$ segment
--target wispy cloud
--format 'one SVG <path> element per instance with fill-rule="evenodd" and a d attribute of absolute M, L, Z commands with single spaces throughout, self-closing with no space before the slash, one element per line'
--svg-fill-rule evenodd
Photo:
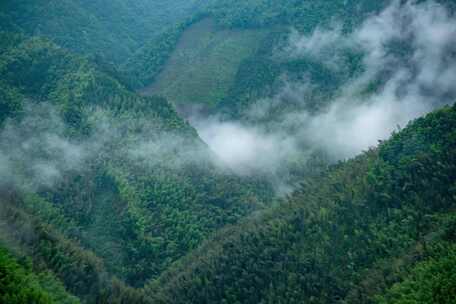
<path fill-rule="evenodd" d="M 29 187 L 51 186 L 71 170 L 83 170 L 91 159 L 108 159 L 119 162 L 130 162 L 146 168 L 160 166 L 178 170 L 189 164 L 206 164 L 210 162 L 227 167 L 241 175 L 261 174 L 271 176 L 280 189 L 294 165 L 303 163 L 315 151 L 323 151 L 334 160 L 348 158 L 376 144 L 378 140 L 387 138 L 394 129 L 435 108 L 454 101 L 456 97 L 456 20 L 443 6 L 434 2 L 412 2 L 393 1 L 391 5 L 377 15 L 370 17 L 351 33 L 344 33 L 336 22 L 329 28 L 319 28 L 309 35 L 304 35 L 292 30 L 288 43 L 280 57 L 290 60 L 309 58 L 326 66 L 335 73 L 346 68 L 343 53 L 351 52 L 361 55 L 362 68 L 355 76 L 344 81 L 325 106 L 321 106 L 318 111 L 307 109 L 310 102 L 325 93 L 323 86 L 304 73 L 298 82 L 284 75 L 281 79 L 282 87 L 274 96 L 256 101 L 244 113 L 247 120 L 225 121 L 215 117 L 193 116 L 190 121 L 217 157 L 212 156 L 201 142 L 181 135 L 157 130 L 153 120 L 118 116 L 100 109 L 88 111 L 88 122 L 92 127 L 92 135 L 79 139 L 68 136 L 66 127 L 57 110 L 46 104 L 31 105 L 25 112 L 23 120 L 7 122 L 0 134 L 0 183 L 10 182 Z"/>
<path fill-rule="evenodd" d="M 28 102 L 20 118 L 7 120 L 4 127 L 0 131 L 0 186 L 7 184 L 15 186 L 22 189 L 34 191 L 44 187 L 51 187 L 62 181 L 68 174 L 76 173 L 81 174 L 87 171 L 95 164 L 108 164 L 133 169 L 133 165 L 154 175 L 153 170 L 159 166 L 168 170 L 181 170 L 187 165 L 205 162 L 209 164 L 214 156 L 210 154 L 206 146 L 194 137 L 165 131 L 159 128 L 160 122 L 141 115 L 134 117 L 130 115 L 115 114 L 101 108 L 86 108 L 85 113 L 90 130 L 89 134 L 74 136 L 64 121 L 58 107 L 46 102 L 38 103 Z"/>
<path fill-rule="evenodd" d="M 321 150 L 335 160 L 351 157 L 377 144 L 378 140 L 386 139 L 397 126 L 404 126 L 411 120 L 447 103 L 455 102 L 456 94 L 456 20 L 444 6 L 432 1 L 423 2 L 409 1 L 394 1 L 388 7 L 378 14 L 370 17 L 351 33 L 343 33 L 342 27 L 335 23 L 329 28 L 319 28 L 309 35 L 302 35 L 292 30 L 288 43 L 280 57 L 289 59 L 310 58 L 328 67 L 335 72 L 345 68 L 342 53 L 350 52 L 362 55 L 362 67 L 355 77 L 346 80 L 329 103 L 317 113 L 306 110 L 307 105 L 322 89 L 308 77 L 302 77 L 303 81 L 290 81 L 284 78 L 282 90 L 273 97 L 259 100 L 244 112 L 249 120 L 259 121 L 266 117 L 273 117 L 272 121 L 261 124 L 251 124 L 245 121 L 223 121 L 215 118 L 207 119 L 194 118 L 193 122 L 202 137 L 222 160 L 238 172 L 243 174 L 257 170 L 280 171 L 289 160 L 313 150 Z M 299 107 L 291 107 L 292 111 L 282 111 L 292 103 L 298 103 Z"/>
<path fill-rule="evenodd" d="M 82 145 L 76 142 L 68 140 L 64 133 L 65 129 L 64 123 L 59 117 L 54 109 L 48 105 L 42 104 L 40 105 L 29 105 L 24 112 L 24 118 L 19 121 L 8 121 L 4 128 L 0 134 L 0 177 L 3 181 L 12 182 L 20 182 L 22 186 L 43 185 L 50 185 L 60 178 L 62 173 L 80 167 L 87 155 L 87 151 Z"/>

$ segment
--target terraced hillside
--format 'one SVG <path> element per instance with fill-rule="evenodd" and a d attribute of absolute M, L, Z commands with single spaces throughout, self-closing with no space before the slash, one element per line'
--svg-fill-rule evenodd
<path fill-rule="evenodd" d="M 243 60 L 254 54 L 262 40 L 266 35 L 268 31 L 260 30 L 222 29 L 218 28 L 214 20 L 208 18 L 191 25 L 182 35 L 177 45 L 163 69 L 152 85 L 144 89 L 143 93 L 147 95 L 162 95 L 179 107 L 203 105 L 201 106 L 213 107 L 226 95 L 233 84 L 235 76 Z"/>

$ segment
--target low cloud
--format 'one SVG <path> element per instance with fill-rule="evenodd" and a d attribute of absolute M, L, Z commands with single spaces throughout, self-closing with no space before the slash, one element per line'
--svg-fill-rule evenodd
<path fill-rule="evenodd" d="M 85 116 L 90 127 L 89 134 L 81 135 L 75 135 L 64 121 L 57 106 L 45 102 L 39 103 L 28 102 L 21 117 L 7 120 L 4 127 L 0 131 L 0 186 L 11 185 L 24 190 L 33 191 L 54 186 L 69 174 L 86 172 L 90 167 L 97 163 L 110 164 L 116 166 L 123 166 L 134 171 L 133 167 L 142 168 L 153 174 L 153 170 L 159 166 L 168 170 L 181 170 L 187 165 L 210 161 L 214 156 L 207 152 L 207 148 L 201 141 L 197 141 L 194 137 L 187 137 L 158 129 L 156 121 L 140 114 L 135 117 L 130 115 L 114 114 L 101 108 L 94 108 L 86 109 Z"/>
<path fill-rule="evenodd" d="M 378 15 L 370 18 L 358 29 L 347 38 L 353 46 L 360 46 L 364 54 L 364 72 L 358 77 L 346 84 L 339 95 L 327 110 L 317 116 L 311 117 L 302 134 L 311 139 L 315 145 L 322 147 L 334 157 L 347 158 L 376 144 L 378 140 L 387 138 L 397 126 L 405 126 L 409 121 L 445 104 L 455 102 L 456 92 L 456 57 L 456 22 L 444 7 L 433 2 L 420 3 L 410 2 L 403 4 L 399 1 L 395 1 L 386 9 Z M 381 83 L 372 94 L 360 94 L 371 85 Z M 309 117 L 304 113 L 307 122 Z"/>
<path fill-rule="evenodd" d="M 293 152 L 297 152 L 294 140 L 285 134 L 281 134 L 277 132 L 271 133 L 267 133 L 260 127 L 248 126 L 244 125 L 239 122 L 223 122 L 216 118 L 193 120 L 195 127 L 199 130 L 199 134 L 203 140 L 208 144 L 219 158 L 219 160 L 233 169 L 238 173 L 244 175 L 261 172 L 266 174 L 279 170 L 283 159 L 290 156 Z"/>
<path fill-rule="evenodd" d="M 323 62 L 325 66 L 337 70 L 343 63 L 341 52 L 348 49 L 355 47 L 351 39 L 343 34 L 342 25 L 337 23 L 332 23 L 329 29 L 318 28 L 310 35 L 301 35 L 296 29 L 291 29 L 291 32 L 289 36 L 289 44 L 284 48 L 285 54 L 281 54 L 287 58 L 297 59 L 306 57 Z"/>
<path fill-rule="evenodd" d="M 329 68 L 334 73 L 346 69 L 344 53 L 351 52 L 361 56 L 362 69 L 346 80 L 318 110 L 308 108 L 311 103 L 325 94 L 323 85 L 305 74 L 297 80 L 284 75 L 280 80 L 281 88 L 274 96 L 257 101 L 244 111 L 245 120 L 226 121 L 219 118 L 194 115 L 190 118 L 192 124 L 217 157 L 208 153 L 204 145 L 177 134 L 158 132 L 154 122 L 144 118 L 118 117 L 99 109 L 92 109 L 88 117 L 93 133 L 82 141 L 67 135 L 68 130 L 55 108 L 45 104 L 32 105 L 26 109 L 22 121 L 8 121 L 0 134 L 0 184 L 13 182 L 24 187 L 50 186 L 60 180 L 67 172 L 84 169 L 90 159 L 107 159 L 146 166 L 164 166 L 168 168 L 179 169 L 189 164 L 213 162 L 223 167 L 227 166 L 240 175 L 264 174 L 272 177 L 277 189 L 283 189 L 290 169 L 305 162 L 312 153 L 322 151 L 334 161 L 351 157 L 387 138 L 398 126 L 404 126 L 411 120 L 447 103 L 455 102 L 456 94 L 456 21 L 444 7 L 431 1 L 422 3 L 393 1 L 391 5 L 377 15 L 370 17 L 353 32 L 345 34 L 337 23 L 328 28 L 318 28 L 309 36 L 293 31 L 281 57 L 290 60 L 309 58 Z"/>
<path fill-rule="evenodd" d="M 398 126 L 403 127 L 411 120 L 445 104 L 454 102 L 456 97 L 456 21 L 445 7 L 432 1 L 424 2 L 408 1 L 393 1 L 388 7 L 378 14 L 370 17 L 351 33 L 344 33 L 336 23 L 328 29 L 319 28 L 309 35 L 300 35 L 295 29 L 291 32 L 289 41 L 280 57 L 289 59 L 310 58 L 328 67 L 335 72 L 344 68 L 342 53 L 352 52 L 361 56 L 362 69 L 351 78 L 346 80 L 326 104 L 316 112 L 307 109 L 309 104 L 321 91 L 321 87 L 304 74 L 300 81 L 283 80 L 283 87 L 275 96 L 259 100 L 245 111 L 246 121 L 225 121 L 214 118 L 208 119 L 192 118 L 193 123 L 201 136 L 221 159 L 237 172 L 244 174 L 258 170 L 279 172 L 289 160 L 316 150 L 324 151 L 333 160 L 349 158 L 387 138 Z M 296 103 L 289 112 L 282 110 Z M 273 117 L 272 121 L 262 122 L 267 117 Z M 260 123 L 251 125 L 252 120 Z"/>
<path fill-rule="evenodd" d="M 22 187 L 50 186 L 57 180 L 61 178 L 63 172 L 73 170 L 81 166 L 84 160 L 87 156 L 87 150 L 79 143 L 68 140 L 64 133 L 65 127 L 63 122 L 58 115 L 55 109 L 46 104 L 35 105 L 31 104 L 24 110 L 24 118 L 21 120 L 8 121 L 0 134 L 0 178 L 5 182 L 13 182 L 21 184 Z"/>

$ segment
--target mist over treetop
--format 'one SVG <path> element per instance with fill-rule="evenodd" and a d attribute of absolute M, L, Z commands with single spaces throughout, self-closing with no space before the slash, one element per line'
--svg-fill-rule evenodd
<path fill-rule="evenodd" d="M 359 303 L 386 304 L 455 302 L 455 211 L 456 91 L 456 28 L 454 1 L 251 0 L 190 0 L 96 0 L 28 1 L 4 0 L 0 4 L 0 303 L 139 303 L 143 304 L 170 303 Z"/>

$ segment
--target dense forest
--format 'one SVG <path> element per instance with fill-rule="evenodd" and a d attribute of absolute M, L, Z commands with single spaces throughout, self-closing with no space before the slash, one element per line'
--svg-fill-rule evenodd
<path fill-rule="evenodd" d="M 289 0 L 281 1 L 189 0 L 61 0 L 5 0 L 0 2 L 0 303 L 378 303 L 456 303 L 456 40 L 456 3 L 451 0 L 415 1 Z"/>

